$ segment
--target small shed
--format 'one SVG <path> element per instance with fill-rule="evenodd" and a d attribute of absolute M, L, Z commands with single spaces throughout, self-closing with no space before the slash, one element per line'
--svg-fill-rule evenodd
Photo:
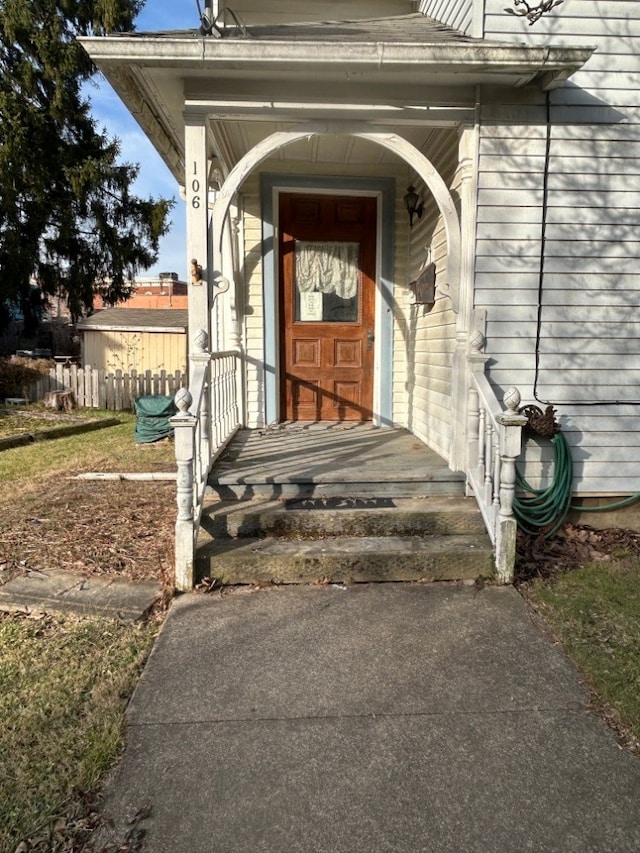
<path fill-rule="evenodd" d="M 135 370 L 139 372 L 148 371 L 187 372 L 187 341 L 188 311 L 184 309 L 131 309 L 112 308 L 102 310 L 81 321 L 77 327 L 82 339 L 82 365 L 110 372 L 121 370 L 125 373 Z"/>

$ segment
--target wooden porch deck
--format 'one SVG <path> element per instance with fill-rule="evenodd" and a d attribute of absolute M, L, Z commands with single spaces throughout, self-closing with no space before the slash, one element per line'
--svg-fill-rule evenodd
<path fill-rule="evenodd" d="M 208 485 L 223 496 L 231 497 L 222 486 L 247 486 L 245 493 L 236 497 L 250 497 L 254 487 L 266 484 L 289 485 L 307 488 L 309 494 L 329 494 L 331 488 L 323 490 L 322 486 L 335 487 L 335 492 L 354 490 L 379 496 L 385 492 L 385 487 L 397 494 L 440 494 L 459 495 L 464 493 L 464 475 L 449 470 L 445 461 L 407 430 L 377 428 L 370 425 L 335 423 L 292 424 L 288 423 L 264 429 L 244 430 L 238 432 L 212 469 Z"/>

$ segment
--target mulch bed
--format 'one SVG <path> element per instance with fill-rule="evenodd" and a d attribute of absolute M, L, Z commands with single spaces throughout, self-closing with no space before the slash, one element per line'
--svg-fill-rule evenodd
<path fill-rule="evenodd" d="M 175 504 L 175 482 L 81 481 L 55 476 L 31 491 L 22 492 L 11 500 L 7 495 L 0 504 L 0 583 L 17 572 L 47 568 L 63 568 L 90 573 L 113 573 L 133 581 L 158 579 L 166 585 L 171 582 L 174 544 Z"/>

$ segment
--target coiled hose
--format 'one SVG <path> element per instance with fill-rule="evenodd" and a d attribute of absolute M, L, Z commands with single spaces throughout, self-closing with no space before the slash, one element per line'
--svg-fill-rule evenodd
<path fill-rule="evenodd" d="M 513 508 L 520 530 L 531 535 L 542 535 L 547 539 L 552 537 L 562 525 L 570 509 L 575 509 L 584 512 L 599 512 L 612 510 L 623 507 L 640 500 L 640 492 L 610 504 L 591 507 L 577 506 L 571 503 L 571 493 L 573 469 L 570 447 L 559 427 L 551 439 L 554 450 L 554 468 L 551 483 L 545 488 L 537 489 L 531 486 L 520 474 L 516 472 L 516 491 L 526 495 L 515 497 Z"/>
<path fill-rule="evenodd" d="M 571 490 L 573 474 L 573 466 L 569 446 L 562 432 L 556 432 L 551 439 L 554 450 L 554 468 L 551 483 L 545 488 L 537 489 L 533 487 L 517 472 L 516 477 L 516 489 L 520 492 L 525 492 L 526 496 L 515 497 L 513 508 L 520 528 L 524 533 L 536 535 L 542 532 L 545 538 L 553 536 L 562 525 L 571 506 Z"/>

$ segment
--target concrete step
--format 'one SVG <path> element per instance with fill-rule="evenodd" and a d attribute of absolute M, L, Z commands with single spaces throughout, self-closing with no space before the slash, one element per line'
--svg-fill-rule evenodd
<path fill-rule="evenodd" d="M 197 550 L 196 569 L 198 576 L 218 579 L 222 584 L 344 582 L 420 581 L 474 579 L 491 576 L 493 572 L 492 548 L 486 535 L 339 537 L 316 540 L 301 540 L 244 538 L 210 542 Z"/>
<path fill-rule="evenodd" d="M 313 498 L 285 501 L 259 500 L 245 501 L 211 501 L 204 507 L 201 524 L 204 537 L 223 539 L 243 537 L 275 537 L 299 539 L 314 539 L 329 536 L 367 537 L 372 536 L 449 535 L 453 534 L 482 535 L 486 530 L 474 499 L 448 496 L 417 499 L 413 498 L 343 498 Z"/>
<path fill-rule="evenodd" d="M 442 459 L 408 431 L 326 425 L 241 431 L 216 463 L 208 482 L 208 499 L 202 515 L 195 567 L 199 577 L 217 578 L 224 584 L 267 583 L 304 583 L 328 581 L 361 582 L 476 578 L 493 574 L 492 549 L 475 501 L 465 498 L 465 476 L 451 471 Z"/>

